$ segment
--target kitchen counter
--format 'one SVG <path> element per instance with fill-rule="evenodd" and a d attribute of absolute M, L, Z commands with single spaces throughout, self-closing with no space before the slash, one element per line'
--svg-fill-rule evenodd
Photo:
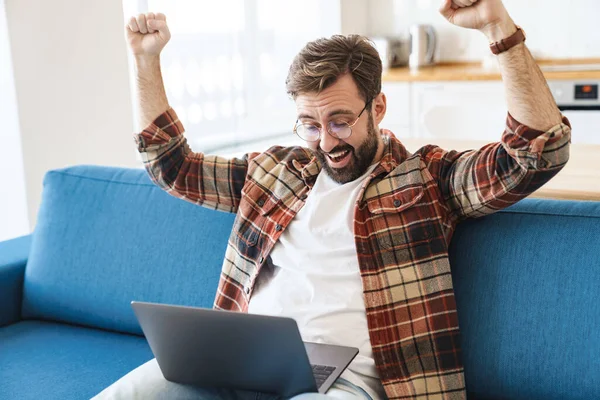
<path fill-rule="evenodd" d="M 383 82 L 455 81 L 475 81 L 500 80 L 501 76 L 498 69 L 493 67 L 487 68 L 483 66 L 481 62 L 472 62 L 468 63 L 442 63 L 430 67 L 426 67 L 416 70 L 412 70 L 407 67 L 393 68 L 383 72 Z M 562 60 L 557 59 L 553 60 L 537 60 L 538 64 L 547 80 L 554 80 L 595 79 L 600 79 L 600 59 L 566 59 Z"/>

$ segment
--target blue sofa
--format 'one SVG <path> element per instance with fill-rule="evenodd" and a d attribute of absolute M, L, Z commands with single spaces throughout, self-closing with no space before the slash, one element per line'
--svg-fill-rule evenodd
<path fill-rule="evenodd" d="M 0 243 L 0 399 L 88 399 L 132 369 L 153 357 L 130 307 L 130 300 L 137 300 L 211 307 L 227 240 L 235 216 L 205 209 L 171 197 L 153 185 L 143 170 L 88 166 L 78 166 L 49 172 L 45 178 L 43 198 L 34 235 Z M 574 400 L 600 399 L 600 203 L 526 199 L 518 204 L 492 216 L 461 223 L 451 243 L 451 257 L 462 337 L 462 345 L 469 399 Z"/>

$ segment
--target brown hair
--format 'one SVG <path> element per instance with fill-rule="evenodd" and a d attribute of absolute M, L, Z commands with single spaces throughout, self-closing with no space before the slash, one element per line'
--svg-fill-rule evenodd
<path fill-rule="evenodd" d="M 381 92 L 382 63 L 379 55 L 372 42 L 364 36 L 353 34 L 351 35 L 335 35 L 330 38 L 321 38 L 308 43 L 295 57 L 290 67 L 286 81 L 286 88 L 289 95 L 294 99 L 301 93 L 320 92 L 333 84 L 343 74 L 350 73 L 361 95 L 365 101 L 371 100 Z"/>

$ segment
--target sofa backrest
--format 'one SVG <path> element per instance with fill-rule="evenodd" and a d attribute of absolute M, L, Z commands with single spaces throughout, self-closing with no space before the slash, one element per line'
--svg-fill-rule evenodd
<path fill-rule="evenodd" d="M 234 215 L 207 209 L 175 198 L 160 189 L 150 181 L 145 170 L 89 166 L 77 166 L 47 173 L 44 182 L 43 197 L 34 234 L 24 282 L 23 318 L 41 318 L 131 333 L 142 334 L 130 305 L 132 300 L 212 307 L 228 237 L 233 223 Z"/>
<path fill-rule="evenodd" d="M 462 347 L 467 387 L 473 399 L 543 400 L 600 399 L 600 203 L 527 199 L 502 212 L 460 224 L 451 243 L 451 262 L 462 341 Z"/>

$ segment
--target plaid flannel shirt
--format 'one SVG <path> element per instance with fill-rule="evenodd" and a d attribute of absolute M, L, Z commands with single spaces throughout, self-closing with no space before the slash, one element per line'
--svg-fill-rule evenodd
<path fill-rule="evenodd" d="M 355 243 L 362 281 L 370 339 L 376 366 L 389 399 L 467 399 L 461 353 L 458 320 L 447 248 L 456 225 L 463 218 L 484 216 L 511 205 L 539 188 L 564 166 L 569 157 L 570 127 L 567 120 L 545 132 L 529 129 L 508 115 L 506 128 L 501 142 L 490 144 L 476 151 L 457 152 L 444 150 L 432 145 L 421 148 L 412 154 L 388 130 L 381 130 L 386 146 L 382 159 L 364 183 L 355 206 Z M 265 152 L 248 154 L 241 158 L 228 159 L 191 152 L 183 135 L 184 130 L 174 111 L 170 108 L 135 138 L 149 175 L 156 184 L 172 195 L 199 205 L 237 214 L 227 248 L 214 306 L 218 309 L 246 312 L 259 271 L 280 236 L 305 203 L 321 167 L 309 149 L 273 147 Z"/>

